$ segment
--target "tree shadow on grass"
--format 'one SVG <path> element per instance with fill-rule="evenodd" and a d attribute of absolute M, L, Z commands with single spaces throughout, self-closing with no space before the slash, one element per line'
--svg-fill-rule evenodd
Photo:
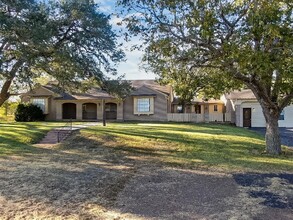
<path fill-rule="evenodd" d="M 28 152 L 32 152 L 39 149 L 32 146 L 31 144 L 37 143 L 45 136 L 47 132 L 55 127 L 55 123 L 53 126 L 51 123 L 42 122 L 30 123 L 14 123 L 9 123 L 11 124 L 4 123 L 0 123 L 0 156 L 15 154 L 20 154 Z"/>
<path fill-rule="evenodd" d="M 26 144 L 21 142 L 17 140 L 14 139 L 16 138 L 12 135 L 4 135 L 7 137 L 1 137 L 0 135 L 0 156 L 16 155 L 21 154 L 32 153 L 36 151 L 37 149 L 30 144 Z"/>
<path fill-rule="evenodd" d="M 196 135 L 190 136 L 187 132 L 175 133 L 181 129 L 174 128 L 161 130 L 143 129 L 135 128 L 121 129 L 114 127 L 108 129 L 99 127 L 100 128 L 89 128 L 85 131 L 93 135 L 101 138 L 101 136 L 114 139 L 120 139 L 115 143 L 119 145 L 123 144 L 119 148 L 114 144 L 115 149 L 123 149 L 125 151 L 136 151 L 142 154 L 149 154 L 153 156 L 158 156 L 164 159 L 168 162 L 168 157 L 176 160 L 174 161 L 170 160 L 169 162 L 179 165 L 201 165 L 227 167 L 233 169 L 267 170 L 268 165 L 269 166 L 276 169 L 287 169 L 293 170 L 293 163 L 291 167 L 288 161 L 290 157 L 285 156 L 277 158 L 278 162 L 274 161 L 274 157 L 261 154 L 264 149 L 264 143 L 259 135 L 252 134 L 250 137 L 235 135 L 235 131 L 225 132 L 218 135 L 214 135 L 207 131 L 206 132 L 202 131 L 203 135 Z M 166 144 L 170 144 L 170 148 L 165 152 L 159 146 Z M 157 141 L 153 147 L 145 146 L 148 141 Z M 130 139 L 129 144 L 126 139 Z M 173 144 L 175 148 L 171 149 Z"/>

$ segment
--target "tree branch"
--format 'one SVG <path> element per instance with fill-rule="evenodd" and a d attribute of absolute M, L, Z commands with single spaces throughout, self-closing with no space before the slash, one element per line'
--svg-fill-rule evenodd
<path fill-rule="evenodd" d="M 285 107 L 289 105 L 293 98 L 293 91 L 292 89 L 291 93 L 290 93 L 287 95 L 280 101 L 279 106 L 281 110 L 285 108 Z"/>

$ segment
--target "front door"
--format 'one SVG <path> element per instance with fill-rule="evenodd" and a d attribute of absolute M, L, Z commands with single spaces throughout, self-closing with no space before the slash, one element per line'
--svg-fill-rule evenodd
<path fill-rule="evenodd" d="M 243 127 L 251 127 L 251 108 L 243 108 Z"/>

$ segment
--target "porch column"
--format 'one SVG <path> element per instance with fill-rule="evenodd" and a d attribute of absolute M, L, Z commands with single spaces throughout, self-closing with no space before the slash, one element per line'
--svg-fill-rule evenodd
<path fill-rule="evenodd" d="M 105 113 L 106 115 L 105 108 L 105 99 L 103 99 L 102 102 L 102 111 L 103 115 L 102 113 L 103 117 L 102 116 L 103 119 L 103 126 L 106 126 L 106 117 Z"/>
<path fill-rule="evenodd" d="M 56 102 L 56 120 L 62 120 L 62 103 L 60 102 Z"/>
<path fill-rule="evenodd" d="M 76 103 L 76 119 L 78 120 L 82 120 L 82 103 L 78 103 L 80 102 Z"/>
<path fill-rule="evenodd" d="M 103 111 L 102 106 L 102 101 L 100 101 L 97 105 L 97 118 L 98 120 L 102 120 L 103 114 L 102 109 Z"/>
<path fill-rule="evenodd" d="M 117 102 L 117 120 L 123 120 L 123 101 L 119 101 L 121 102 Z"/>
<path fill-rule="evenodd" d="M 204 122 L 209 122 L 209 105 L 210 104 L 206 103 L 204 105 Z"/>

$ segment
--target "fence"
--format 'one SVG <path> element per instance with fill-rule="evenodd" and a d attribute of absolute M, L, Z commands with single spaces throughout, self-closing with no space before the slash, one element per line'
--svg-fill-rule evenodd
<path fill-rule="evenodd" d="M 205 122 L 230 122 L 231 120 L 231 113 L 218 113 L 204 114 L 186 113 L 168 113 L 167 115 L 167 119 L 168 121 L 181 122 L 192 122 L 196 123 Z"/>
<path fill-rule="evenodd" d="M 183 113 L 168 113 L 167 115 L 167 119 L 168 121 L 183 122 L 194 122 L 198 123 L 199 122 L 203 122 L 204 120 L 204 115 L 200 114 Z"/>

